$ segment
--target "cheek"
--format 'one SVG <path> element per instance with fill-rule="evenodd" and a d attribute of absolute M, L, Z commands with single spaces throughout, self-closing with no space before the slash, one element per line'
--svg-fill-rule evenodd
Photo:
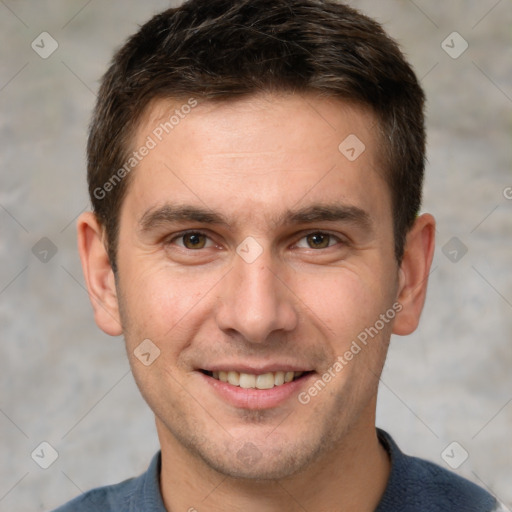
<path fill-rule="evenodd" d="M 123 325 L 129 328 L 129 336 L 125 335 L 128 343 L 135 343 L 140 337 L 152 339 L 159 345 L 168 339 L 179 339 L 178 335 L 186 326 L 190 329 L 190 320 L 194 318 L 197 307 L 213 288 L 216 280 L 205 275 L 199 276 L 192 276 L 172 271 L 164 265 L 160 268 L 144 268 L 140 262 L 137 271 L 124 273 L 130 277 L 122 287 L 123 317 Z"/>
<path fill-rule="evenodd" d="M 352 341 L 366 328 L 374 325 L 380 314 L 384 313 L 391 306 L 393 299 L 389 282 L 383 282 L 382 275 L 376 272 L 365 273 L 358 269 L 341 268 L 335 273 L 330 272 L 300 280 L 296 283 L 300 290 L 297 294 L 304 302 L 307 307 L 321 323 L 327 336 L 333 340 L 334 348 L 340 350 Z"/>

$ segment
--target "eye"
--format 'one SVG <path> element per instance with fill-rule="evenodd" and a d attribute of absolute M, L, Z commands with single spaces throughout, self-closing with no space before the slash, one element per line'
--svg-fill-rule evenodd
<path fill-rule="evenodd" d="M 335 245 L 340 242 L 340 239 L 328 233 L 320 232 L 315 232 L 310 234 L 300 239 L 296 246 L 301 248 L 318 249 L 324 249 L 331 246 Z"/>
<path fill-rule="evenodd" d="M 202 249 L 213 245 L 212 241 L 203 233 L 199 232 L 188 232 L 180 235 L 172 239 L 170 243 L 174 243 L 179 246 L 183 247 L 187 249 L 194 250 Z"/>

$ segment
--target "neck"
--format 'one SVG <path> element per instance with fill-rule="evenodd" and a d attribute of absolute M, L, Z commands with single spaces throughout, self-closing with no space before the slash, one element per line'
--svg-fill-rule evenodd
<path fill-rule="evenodd" d="M 387 454 L 378 441 L 374 423 L 363 429 L 359 426 L 345 435 L 342 440 L 327 453 L 321 455 L 305 470 L 281 480 L 236 479 L 219 473 L 192 454 L 175 439 L 157 420 L 157 424 L 162 450 L 162 466 L 160 484 L 165 506 L 169 512 L 181 511 L 200 512 L 207 510 L 211 512 L 225 511 L 227 502 L 231 511 L 255 512 L 262 510 L 273 512 L 293 512 L 333 510 L 347 512 L 371 512 L 375 510 L 385 490 L 390 471 L 390 462 Z"/>

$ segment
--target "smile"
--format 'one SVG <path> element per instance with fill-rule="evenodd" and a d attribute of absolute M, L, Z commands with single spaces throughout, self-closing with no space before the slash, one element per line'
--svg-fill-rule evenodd
<path fill-rule="evenodd" d="M 306 372 L 300 371 L 296 372 L 292 371 L 284 371 L 268 372 L 260 375 L 233 371 L 220 371 L 208 372 L 204 371 L 205 374 L 215 379 L 232 385 L 233 386 L 248 389 L 256 389 L 265 390 L 291 382 L 301 377 Z"/>

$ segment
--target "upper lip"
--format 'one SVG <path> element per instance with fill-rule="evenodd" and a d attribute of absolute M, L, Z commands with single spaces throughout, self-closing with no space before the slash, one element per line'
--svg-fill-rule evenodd
<path fill-rule="evenodd" d="M 299 372 L 307 372 L 312 370 L 305 365 L 284 363 L 277 363 L 257 365 L 242 364 L 238 363 L 226 364 L 221 364 L 210 365 L 199 368 L 202 370 L 211 372 L 226 371 L 234 371 L 241 373 L 253 374 L 258 375 L 268 373 L 273 373 L 279 371 L 290 372 L 288 371 Z"/>

